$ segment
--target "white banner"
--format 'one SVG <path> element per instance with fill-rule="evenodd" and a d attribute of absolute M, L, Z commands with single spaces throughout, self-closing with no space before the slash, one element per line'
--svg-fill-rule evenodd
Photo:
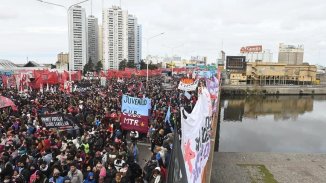
<path fill-rule="evenodd" d="M 187 176 L 188 183 L 202 183 L 202 175 L 210 153 L 211 144 L 210 143 L 210 137 L 212 114 L 212 110 L 211 103 L 210 94 L 206 88 L 202 88 L 202 89 L 197 102 L 191 114 L 188 114 L 186 111 L 182 110 L 181 119 L 181 125 L 182 135 L 181 142 L 182 146 L 181 146 L 184 159 Z"/>
<path fill-rule="evenodd" d="M 195 80 L 197 81 L 194 81 L 194 83 L 190 84 L 183 83 L 181 80 L 178 86 L 178 89 L 185 91 L 192 91 L 196 90 L 197 86 L 198 86 L 199 80 Z"/>

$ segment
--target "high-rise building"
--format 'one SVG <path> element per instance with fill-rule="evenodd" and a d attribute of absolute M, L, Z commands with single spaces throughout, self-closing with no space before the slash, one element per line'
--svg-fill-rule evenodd
<path fill-rule="evenodd" d="M 103 17 L 103 48 L 104 66 L 104 70 L 111 69 L 119 69 L 119 63 L 124 59 L 128 60 L 128 12 L 124 10 L 117 6 L 111 6 L 113 7 L 103 11 Z"/>
<path fill-rule="evenodd" d="M 94 66 L 96 65 L 99 60 L 99 58 L 98 53 L 99 55 L 98 46 L 99 46 L 98 41 L 98 19 L 92 15 L 91 15 L 87 17 L 87 25 L 88 27 L 87 32 L 88 38 L 87 36 L 88 44 L 88 52 L 87 61 L 88 63 L 89 59 L 91 60 Z"/>
<path fill-rule="evenodd" d="M 286 45 L 282 43 L 279 44 L 279 49 L 278 62 L 280 63 L 284 63 L 290 65 L 301 65 L 303 62 L 304 50 L 304 46 L 302 45 L 295 46 L 293 45 Z"/>
<path fill-rule="evenodd" d="M 138 29 L 137 34 L 137 50 L 136 54 L 137 52 L 136 59 L 136 60 L 139 64 L 142 58 L 142 26 L 140 25 L 138 25 L 137 28 Z"/>
<path fill-rule="evenodd" d="M 84 65 L 87 63 L 87 43 L 86 24 L 86 20 L 85 9 L 80 6 L 73 6 L 69 11 L 69 65 L 69 69 L 72 70 L 83 70 Z"/>
<path fill-rule="evenodd" d="M 102 61 L 103 64 L 103 29 L 102 25 L 99 25 L 98 28 L 99 32 L 98 30 L 98 52 L 99 60 Z"/>
<path fill-rule="evenodd" d="M 135 63 L 136 64 L 139 62 L 136 60 L 137 56 L 137 42 L 138 44 L 137 36 L 138 28 L 137 19 L 136 17 L 132 15 L 128 15 L 128 61 L 131 61 Z"/>

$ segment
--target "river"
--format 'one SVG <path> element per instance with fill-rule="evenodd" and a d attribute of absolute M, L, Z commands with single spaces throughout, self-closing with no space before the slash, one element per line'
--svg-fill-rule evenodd
<path fill-rule="evenodd" d="M 215 151 L 224 152 L 282 152 L 305 153 L 326 153 L 326 96 L 238 96 L 236 97 L 222 97 L 220 104 L 220 122 L 218 126 L 219 134 L 216 140 Z"/>

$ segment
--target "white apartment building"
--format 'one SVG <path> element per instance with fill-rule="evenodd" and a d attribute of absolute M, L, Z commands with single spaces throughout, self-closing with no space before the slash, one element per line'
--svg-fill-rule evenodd
<path fill-rule="evenodd" d="M 87 17 L 87 25 L 88 27 L 87 32 L 88 38 L 87 36 L 88 44 L 88 49 L 87 62 L 88 62 L 90 58 L 94 66 L 96 65 L 99 60 L 98 52 L 99 54 L 98 47 L 99 46 L 98 39 L 98 19 L 92 15 L 91 15 Z"/>
<path fill-rule="evenodd" d="M 113 7 L 103 11 L 103 44 L 104 70 L 113 69 L 119 69 L 119 63 L 124 59 L 128 60 L 128 12 L 124 10 L 117 6 L 111 6 Z"/>
<path fill-rule="evenodd" d="M 69 10 L 69 25 L 68 29 L 69 35 L 69 66 L 70 70 L 83 70 L 83 66 L 87 63 L 87 44 L 86 23 L 86 18 L 85 9 L 80 6 L 75 6 Z"/>

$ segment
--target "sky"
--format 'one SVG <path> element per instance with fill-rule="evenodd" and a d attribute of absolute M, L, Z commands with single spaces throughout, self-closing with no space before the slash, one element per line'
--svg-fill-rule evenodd
<path fill-rule="evenodd" d="M 313 64 L 318 64 L 326 66 L 326 0 L 320 0 L 240 0 L 121 0 L 122 9 L 128 10 L 129 14 L 137 15 L 138 21 L 143 27 L 143 57 L 148 54 L 161 56 L 170 55 L 178 55 L 188 59 L 192 56 L 207 56 L 210 62 L 215 62 L 219 55 L 219 51 L 223 49 L 227 55 L 238 55 L 242 46 L 262 45 L 264 49 L 270 49 L 273 53 L 273 61 L 277 61 L 279 43 L 298 45 L 303 43 L 305 50 L 304 61 Z M 40 63 L 55 63 L 57 54 L 68 51 L 67 14 L 64 8 L 44 4 L 35 0 L 1 0 L 0 7 L 0 59 L 6 59 L 18 63 L 26 63 L 27 58 Z M 101 23 L 102 9 L 121 4 L 119 0 L 92 0 L 92 10 L 94 16 L 98 17 Z M 49 0 L 47 1 L 68 6 L 82 0 Z M 147 50 L 146 38 L 163 32 L 165 34 L 151 40 Z M 87 15 L 91 14 L 91 1 L 81 4 L 86 10 Z"/>

